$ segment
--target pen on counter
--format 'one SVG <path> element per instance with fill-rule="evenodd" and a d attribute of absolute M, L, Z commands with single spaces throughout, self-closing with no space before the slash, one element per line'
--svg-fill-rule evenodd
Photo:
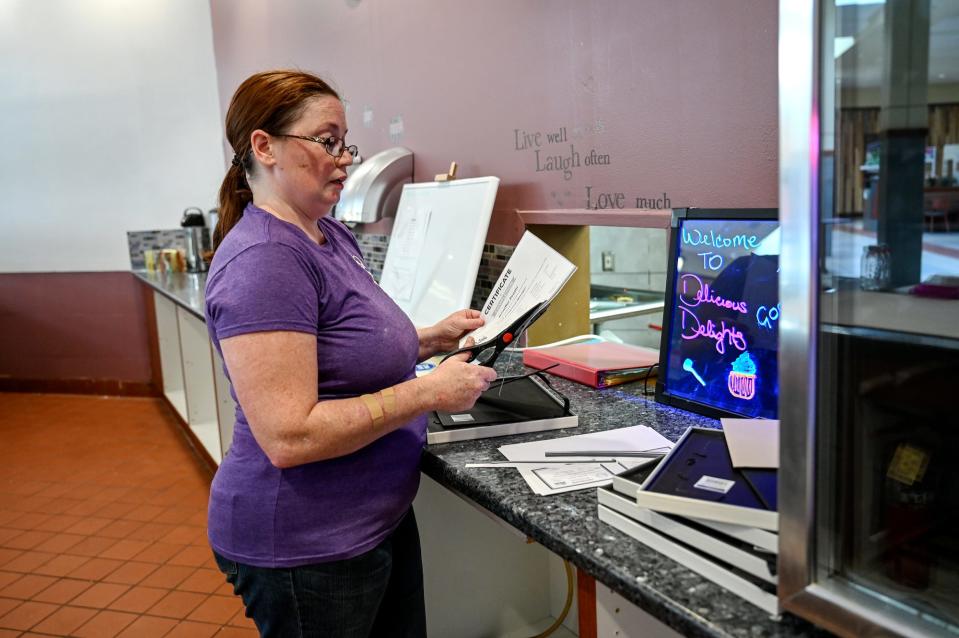
<path fill-rule="evenodd" d="M 667 452 L 633 451 L 623 451 L 607 450 L 601 451 L 586 450 L 582 451 L 545 451 L 544 457 L 577 457 L 592 456 L 615 457 L 659 458 L 665 456 Z"/>
<path fill-rule="evenodd" d="M 478 467 L 507 467 L 525 465 L 565 464 L 586 464 L 609 463 L 614 463 L 616 460 L 612 458 L 599 458 L 601 459 L 581 460 L 540 460 L 518 461 L 506 461 L 467 463 L 463 466 L 467 468 Z"/>

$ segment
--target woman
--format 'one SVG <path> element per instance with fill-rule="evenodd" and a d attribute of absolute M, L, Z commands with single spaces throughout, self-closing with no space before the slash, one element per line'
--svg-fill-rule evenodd
<path fill-rule="evenodd" d="M 415 362 L 456 347 L 459 339 L 483 323 L 478 311 L 460 310 L 431 328 L 417 330 L 367 272 L 352 234 L 327 214 L 337 202 L 357 147 L 346 145 L 345 110 L 335 91 L 319 78 L 295 70 L 254 74 L 237 88 L 226 117 L 226 135 L 236 155 L 220 190 L 220 219 L 214 235 L 215 252 L 206 287 L 206 316 L 211 338 L 223 357 L 237 407 L 233 442 L 211 485 L 208 534 L 217 562 L 264 636 L 425 636 L 425 618 L 419 542 L 411 505 L 416 492 L 428 410 L 467 410 L 495 377 L 493 370 L 465 363 L 465 355 L 449 359 L 428 376 L 415 378 Z"/>

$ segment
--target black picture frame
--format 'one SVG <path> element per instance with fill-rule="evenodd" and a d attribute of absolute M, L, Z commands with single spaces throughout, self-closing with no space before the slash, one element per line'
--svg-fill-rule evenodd
<path fill-rule="evenodd" d="M 668 242 L 668 257 L 665 302 L 660 347 L 660 358 L 655 393 L 655 400 L 660 403 L 680 408 L 712 418 L 735 417 L 744 417 L 742 414 L 671 394 L 666 383 L 671 346 L 671 329 L 676 302 L 677 256 L 679 252 L 680 233 L 678 232 L 681 222 L 687 220 L 750 221 L 755 220 L 779 221 L 779 216 L 777 208 L 745 208 L 741 209 L 727 208 L 677 208 L 672 211 Z"/>

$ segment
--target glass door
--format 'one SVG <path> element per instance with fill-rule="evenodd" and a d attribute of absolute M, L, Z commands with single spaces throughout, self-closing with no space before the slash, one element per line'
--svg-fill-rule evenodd
<path fill-rule="evenodd" d="M 783 416 L 782 599 L 785 606 L 843 635 L 859 635 L 877 630 L 900 635 L 959 635 L 959 170 L 959 2 L 953 0 L 826 0 L 816 3 L 781 2 L 781 140 L 783 228 L 781 410 Z M 799 46 L 804 59 L 783 59 L 787 43 Z"/>

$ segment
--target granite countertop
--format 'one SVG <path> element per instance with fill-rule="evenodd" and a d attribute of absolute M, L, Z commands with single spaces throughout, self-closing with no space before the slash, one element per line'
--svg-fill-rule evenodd
<path fill-rule="evenodd" d="M 504 461 L 497 448 L 506 444 L 581 434 L 635 425 L 647 425 L 674 442 L 691 426 L 719 428 L 719 421 L 658 403 L 643 395 L 641 382 L 599 390 L 550 376 L 555 388 L 570 398 L 572 411 L 580 417 L 578 428 L 428 446 L 423 458 L 423 472 L 439 483 L 487 509 L 523 533 L 592 576 L 685 636 L 799 636 L 828 635 L 790 613 L 775 621 L 764 612 L 672 560 L 598 520 L 596 489 L 590 489 L 545 497 L 534 495 L 518 471 L 489 468 L 464 468 L 467 462 Z M 506 352 L 496 367 L 500 374 L 516 374 L 524 371 L 519 353 Z"/>
<path fill-rule="evenodd" d="M 187 310 L 200 319 L 205 321 L 205 295 L 204 295 L 207 273 L 149 272 L 145 270 L 131 271 L 133 275 L 147 284 L 163 295 Z"/>
<path fill-rule="evenodd" d="M 571 400 L 571 410 L 580 417 L 578 428 L 427 446 L 422 461 L 423 472 L 441 484 L 485 508 L 548 549 L 561 556 L 683 635 L 708 637 L 815 636 L 827 633 L 788 613 L 779 620 L 770 619 L 769 615 L 661 554 L 598 520 L 596 489 L 590 489 L 545 497 L 535 496 L 517 471 L 489 468 L 464 468 L 466 462 L 503 461 L 496 448 L 505 444 L 574 435 L 642 424 L 653 428 L 674 442 L 691 426 L 719 428 L 719 421 L 655 402 L 652 397 L 643 396 L 641 382 L 598 390 L 551 376 L 551 383 Z M 203 320 L 206 273 L 152 273 L 136 270 L 133 275 Z M 496 366 L 501 375 L 523 372 L 520 353 L 505 352 Z"/>

